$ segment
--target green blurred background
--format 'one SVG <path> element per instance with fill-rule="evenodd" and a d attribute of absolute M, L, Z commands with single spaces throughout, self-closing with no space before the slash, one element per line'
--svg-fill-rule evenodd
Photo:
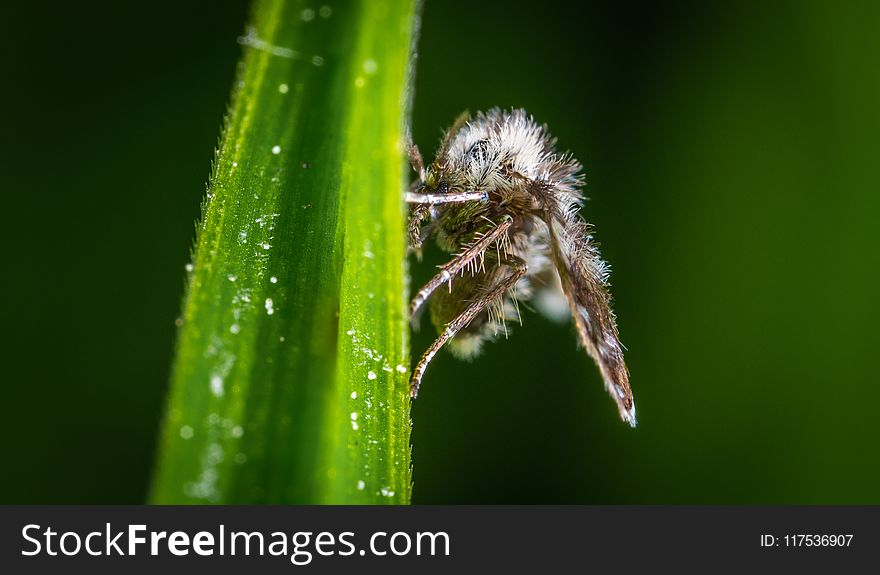
<path fill-rule="evenodd" d="M 576 346 L 573 331 L 528 312 L 509 340 L 490 345 L 481 359 L 468 365 L 442 353 L 432 365 L 413 411 L 414 503 L 880 503 L 880 435 L 874 409 L 880 398 L 876 362 L 880 249 L 880 4 L 817 2 L 642 3 L 626 2 L 471 2 L 427 0 L 419 52 L 413 130 L 428 157 L 441 133 L 460 111 L 500 106 L 525 107 L 586 165 L 590 200 L 582 213 L 593 223 L 613 271 L 613 288 L 641 423 L 634 431 L 621 423 L 591 361 Z M 3 191 L 2 388 L 0 503 L 135 503 L 144 501 L 167 382 L 188 250 L 240 48 L 235 41 L 245 25 L 247 2 L 154 2 L 6 7 L 2 168 Z M 414 284 L 428 278 L 440 254 L 432 253 L 412 271 Z M 427 326 L 413 337 L 414 356 L 427 346 L 434 333 Z"/>

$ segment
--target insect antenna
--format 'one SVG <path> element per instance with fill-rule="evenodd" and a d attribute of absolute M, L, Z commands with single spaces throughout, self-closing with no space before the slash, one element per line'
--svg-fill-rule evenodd
<path fill-rule="evenodd" d="M 468 121 L 470 117 L 469 111 L 465 110 L 455 120 L 450 128 L 446 131 L 436 155 L 437 160 L 443 162 L 445 161 L 453 138 Z"/>

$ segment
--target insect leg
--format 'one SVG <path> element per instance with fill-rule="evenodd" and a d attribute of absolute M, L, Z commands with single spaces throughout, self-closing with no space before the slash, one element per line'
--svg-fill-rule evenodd
<path fill-rule="evenodd" d="M 506 216 L 502 222 L 467 247 L 452 260 L 441 267 L 441 271 L 436 275 L 416 293 L 410 304 L 410 318 L 414 317 L 422 305 L 435 290 L 450 280 L 475 258 L 479 256 L 494 242 L 503 236 L 512 224 L 512 218 Z"/>
<path fill-rule="evenodd" d="M 421 259 L 422 233 L 422 222 L 429 217 L 429 206 L 422 204 L 415 204 L 411 210 L 408 223 L 408 239 L 409 247 L 415 250 Z"/>
<path fill-rule="evenodd" d="M 439 350 L 462 329 L 466 326 L 489 305 L 505 294 L 507 290 L 514 286 L 527 272 L 527 263 L 516 256 L 508 256 L 504 263 L 512 268 L 512 272 L 493 289 L 469 305 L 462 314 L 451 321 L 437 339 L 422 356 L 413 371 L 410 386 L 410 396 L 413 398 L 417 397 L 422 378 L 428 365 Z"/>
<path fill-rule="evenodd" d="M 418 204 L 435 205 L 451 203 L 460 203 L 474 201 L 484 201 L 488 199 L 488 194 L 485 192 L 467 192 L 436 194 L 431 194 L 419 193 L 410 191 L 406 193 L 406 202 Z"/>
<path fill-rule="evenodd" d="M 419 149 L 417 145 L 412 140 L 408 134 L 407 139 L 408 140 L 407 147 L 407 154 L 411 165 L 414 171 L 416 171 L 419 175 L 419 179 L 422 183 L 425 179 L 425 171 L 424 162 Z"/>

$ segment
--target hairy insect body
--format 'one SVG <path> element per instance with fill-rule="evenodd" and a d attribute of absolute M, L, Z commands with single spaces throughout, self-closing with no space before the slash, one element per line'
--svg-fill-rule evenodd
<path fill-rule="evenodd" d="M 415 319 L 422 305 L 430 299 L 430 317 L 440 335 L 414 369 L 410 393 L 416 397 L 423 373 L 438 350 L 446 344 L 456 356 L 469 359 L 478 354 L 483 344 L 500 333 L 507 334 L 507 321 L 520 320 L 518 302 L 532 297 L 535 289 L 553 289 L 554 283 L 546 280 L 550 273 L 558 273 L 582 343 L 598 364 L 607 388 L 617 402 L 623 419 L 634 425 L 635 417 L 628 377 L 607 290 L 607 270 L 592 242 L 589 226 L 576 214 L 581 202 L 580 164 L 569 156 L 559 154 L 549 133 L 521 110 L 509 112 L 493 109 L 468 121 L 466 115 L 458 119 L 444 139 L 434 162 L 426 170 L 414 146 L 409 154 L 421 178 L 407 198 L 413 205 L 409 228 L 410 244 L 417 249 L 430 237 L 454 258 L 414 296 L 410 310 Z"/>

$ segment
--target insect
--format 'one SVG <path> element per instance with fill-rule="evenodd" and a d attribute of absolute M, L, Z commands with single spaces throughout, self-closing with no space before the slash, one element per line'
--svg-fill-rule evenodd
<path fill-rule="evenodd" d="M 444 135 L 434 161 L 426 168 L 416 145 L 409 145 L 409 160 L 419 176 L 405 197 L 411 206 L 408 230 L 410 249 L 419 253 L 424 242 L 432 237 L 440 248 L 454 257 L 414 295 L 410 305 L 410 317 L 416 322 L 424 304 L 429 303 L 431 321 L 440 333 L 413 369 L 409 395 L 415 399 L 429 363 L 444 345 L 460 359 L 477 356 L 483 344 L 506 330 L 506 321 L 519 319 L 518 301 L 531 299 L 537 292 L 560 284 L 582 345 L 598 366 L 605 385 L 625 422 L 636 426 L 635 408 L 608 287 L 608 269 L 593 240 L 592 227 L 577 214 L 582 203 L 582 165 L 570 155 L 556 152 L 554 138 L 525 111 L 492 109 L 471 117 L 463 113 Z"/>

